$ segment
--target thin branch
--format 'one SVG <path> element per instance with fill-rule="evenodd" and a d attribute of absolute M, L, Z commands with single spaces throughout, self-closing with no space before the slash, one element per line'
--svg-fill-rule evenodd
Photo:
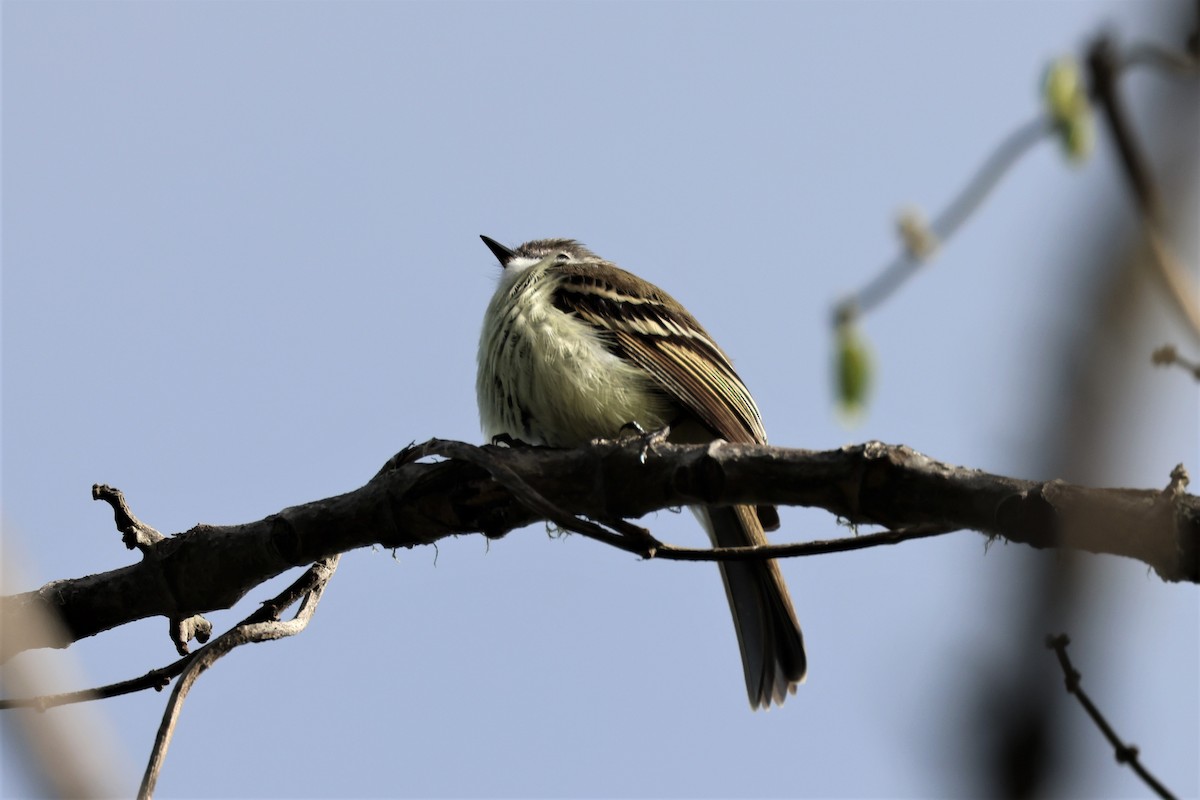
<path fill-rule="evenodd" d="M 923 249 L 931 253 L 933 244 L 947 241 L 978 208 L 1007 172 L 1036 144 L 1054 133 L 1054 122 L 1044 115 L 1040 115 L 1016 129 L 1003 139 L 959 193 L 935 219 L 928 230 L 930 247 Z M 907 246 L 884 270 L 866 286 L 838 304 L 835 315 L 838 320 L 866 313 L 883 302 L 927 262 L 913 247 Z"/>
<path fill-rule="evenodd" d="M 187 664 L 168 701 L 138 793 L 139 800 L 146 800 L 152 796 L 158 778 L 186 696 L 200 675 L 222 657 L 237 647 L 245 644 L 278 639 L 294 635 L 304 630 L 314 613 L 322 595 L 337 567 L 340 556 L 334 556 L 314 565 L 302 576 L 279 596 L 262 607 L 244 621 L 196 652 L 192 660 Z M 292 620 L 282 621 L 277 618 L 280 613 L 294 602 L 298 592 L 302 595 L 301 604 Z"/>
<path fill-rule="evenodd" d="M 1063 670 L 1067 692 L 1075 697 L 1114 749 L 1117 762 L 1121 764 L 1128 764 L 1148 787 L 1164 800 L 1174 800 L 1175 795 L 1158 781 L 1140 762 L 1138 747 L 1123 743 L 1111 725 L 1086 693 L 1081 687 L 1081 675 L 1073 666 L 1066 651 L 1070 641 L 1066 633 L 1058 636 L 1046 636 L 1046 647 L 1054 651 Z"/>
<path fill-rule="evenodd" d="M 1054 133 L 1054 122 L 1045 115 L 1040 115 L 1020 126 L 1005 138 L 960 193 L 932 223 L 931 228 L 938 240 L 947 241 L 978 208 L 1007 172 L 1028 152 L 1037 144 Z"/>
<path fill-rule="evenodd" d="M 908 541 L 956 532 L 962 529 L 931 526 L 930 527 L 885 531 L 844 538 L 774 545 L 739 547 L 685 548 L 659 543 L 650 557 L 664 560 L 683 561 L 746 561 L 793 557 L 803 557 L 853 551 L 873 547 L 893 545 Z"/>
<path fill-rule="evenodd" d="M 15 708 L 31 708 L 40 711 L 59 706 L 109 698 L 151 689 L 159 691 L 169 685 L 171 680 L 180 673 L 195 656 L 194 652 L 164 667 L 152 670 L 142 676 L 94 688 L 34 697 L 0 699 L 0 710 Z"/>

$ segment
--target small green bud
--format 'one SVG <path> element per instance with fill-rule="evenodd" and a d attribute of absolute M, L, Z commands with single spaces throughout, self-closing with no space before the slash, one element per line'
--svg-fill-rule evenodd
<path fill-rule="evenodd" d="M 856 418 L 865 408 L 873 377 L 873 366 L 869 348 L 859 332 L 857 325 L 852 321 L 844 321 L 837 326 L 836 341 L 836 359 L 835 370 L 837 397 L 840 411 L 850 419 Z"/>
<path fill-rule="evenodd" d="M 1094 142 L 1094 132 L 1091 106 L 1080 70 L 1075 60 L 1069 56 L 1064 56 L 1053 62 L 1047 69 L 1044 77 L 1042 93 L 1047 110 L 1053 119 L 1065 151 L 1072 161 L 1081 162 L 1090 155 Z"/>

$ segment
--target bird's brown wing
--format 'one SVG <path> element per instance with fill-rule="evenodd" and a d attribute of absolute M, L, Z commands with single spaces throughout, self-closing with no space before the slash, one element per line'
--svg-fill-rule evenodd
<path fill-rule="evenodd" d="M 554 268 L 561 275 L 552 300 L 559 309 L 572 314 L 594 326 L 618 353 L 650 374 L 662 390 L 711 429 L 714 435 L 731 442 L 766 443 L 765 431 L 756 404 L 728 358 L 698 321 L 669 295 L 637 277 L 614 267 L 611 280 L 598 278 L 586 265 L 569 263 Z"/>

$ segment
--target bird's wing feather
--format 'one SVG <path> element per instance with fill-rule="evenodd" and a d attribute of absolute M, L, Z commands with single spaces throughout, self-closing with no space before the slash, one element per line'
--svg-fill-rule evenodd
<path fill-rule="evenodd" d="M 559 278 L 552 300 L 559 309 L 591 324 L 604 336 L 614 350 L 645 370 L 663 390 L 720 436 L 730 442 L 765 443 L 766 437 L 760 414 L 750 394 L 727 357 L 698 322 L 681 305 L 662 290 L 614 266 L 611 280 L 597 277 L 587 264 L 568 263 L 553 266 Z"/>

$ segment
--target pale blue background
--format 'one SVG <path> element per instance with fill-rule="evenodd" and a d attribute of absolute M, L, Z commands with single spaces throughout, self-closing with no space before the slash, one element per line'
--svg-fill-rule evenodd
<path fill-rule="evenodd" d="M 509 241 L 570 235 L 673 292 L 718 336 L 757 397 L 774 443 L 819 449 L 872 438 L 906 443 L 946 461 L 1032 478 L 1063 477 L 1142 487 L 1161 487 L 1177 461 L 1199 472 L 1195 383 L 1147 364 L 1148 351 L 1169 338 L 1197 352 L 1158 291 L 1144 297 L 1151 318 L 1121 336 L 1137 357 L 1114 373 L 1128 411 L 1115 461 L 1072 476 L 1051 467 L 1066 336 L 1085 333 L 1100 264 L 1098 219 L 1128 220 L 1129 204 L 1102 131 L 1096 158 L 1074 170 L 1050 142 L 1025 159 L 929 270 L 866 322 L 880 370 L 872 412 L 856 430 L 839 425 L 830 397 L 828 319 L 833 301 L 874 274 L 894 252 L 893 213 L 910 202 L 934 214 L 1006 132 L 1035 115 L 1042 67 L 1111 24 L 1123 39 L 1180 34 L 1162 19 L 1192 4 L 1110 3 L 221 3 L 9 3 L 3 5 L 3 511 L 6 560 L 26 566 L 18 590 L 130 563 L 107 510 L 89 499 L 94 481 L 120 486 L 143 519 L 164 531 L 248 520 L 361 485 L 400 446 L 432 436 L 479 440 L 473 381 L 478 324 L 498 272 L 478 233 Z M 885 549 L 784 563 L 810 651 L 810 681 L 781 711 L 749 712 L 723 593 L 713 565 L 646 563 L 583 539 L 549 540 L 540 526 L 491 544 L 473 536 L 410 552 L 352 552 L 303 636 L 234 653 L 199 681 L 168 757 L 159 797 L 496 796 L 958 796 L 985 791 L 973 691 L 980 676 L 1018 669 L 1058 670 L 1036 635 L 1012 621 L 1042 555 L 966 533 Z M 1140 563 L 1095 558 L 1087 622 L 1071 629 L 1085 683 L 1159 776 L 1184 797 L 1198 794 L 1197 587 L 1164 585 Z M 174 659 L 163 620 L 145 621 L 28 662 L 79 658 L 84 675 L 61 689 L 128 678 Z M 1057 702 L 1070 744 L 1054 792 L 1079 796 L 1146 796 L 1074 705 Z M 121 793 L 135 788 L 166 697 L 149 692 L 96 705 L 109 719 Z M 847 533 L 826 515 L 786 510 L 781 538 L 827 538 Z M 3 795 L 36 794 L 18 750 L 5 741 Z M 647 521 L 668 542 L 700 543 L 691 515 L 660 514 Z M 1164 91 L 1162 78 L 1139 73 L 1126 86 L 1139 102 Z M 274 591 L 261 587 L 237 611 L 210 615 L 222 629 Z M 1195 228 L 1174 233 L 1194 264 Z"/>

